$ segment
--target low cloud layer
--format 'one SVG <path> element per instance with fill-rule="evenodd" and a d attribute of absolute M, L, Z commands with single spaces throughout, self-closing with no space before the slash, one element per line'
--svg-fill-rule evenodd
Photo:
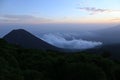
<path fill-rule="evenodd" d="M 113 21 L 120 21 L 120 17 L 116 18 L 110 19 Z"/>
<path fill-rule="evenodd" d="M 66 39 L 62 36 L 54 34 L 44 34 L 42 38 L 41 39 L 53 45 L 61 48 L 74 49 L 85 49 L 94 48 L 94 47 L 102 45 L 102 42 L 90 41 L 88 41 L 80 39 L 76 39 L 68 40 Z"/>
<path fill-rule="evenodd" d="M 34 16 L 30 15 L 0 15 L 0 23 L 42 23 L 52 21 L 50 19 L 39 17 Z"/>

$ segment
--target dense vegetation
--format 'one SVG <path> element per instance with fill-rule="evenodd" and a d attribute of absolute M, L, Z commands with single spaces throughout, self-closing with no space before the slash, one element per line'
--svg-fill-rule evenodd
<path fill-rule="evenodd" d="M 42 51 L 30 49 L 24 49 L 19 46 L 15 45 L 8 44 L 8 43 L 1 39 L 0 40 L 0 80 L 120 80 L 120 62 L 118 61 L 111 60 L 105 55 L 101 55 L 103 56 L 93 54 L 81 53 L 80 52 L 76 53 L 63 53 L 51 51 Z"/>

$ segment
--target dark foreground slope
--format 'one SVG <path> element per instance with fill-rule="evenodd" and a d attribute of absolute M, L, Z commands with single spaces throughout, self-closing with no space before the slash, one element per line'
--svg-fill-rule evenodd
<path fill-rule="evenodd" d="M 0 39 L 0 80 L 120 80 L 120 63 L 118 60 L 117 62 L 109 59 L 109 58 L 104 57 L 93 54 L 80 53 L 70 54 L 61 53 L 50 51 L 44 51 L 29 49 L 25 49 L 16 45 L 13 45 L 9 44 L 2 39 Z"/>
<path fill-rule="evenodd" d="M 19 30 L 14 30 L 9 33 L 2 38 L 6 40 L 6 41 L 10 43 L 19 45 L 25 48 L 30 48 L 44 50 L 61 50 L 61 49 L 49 44 L 46 42 L 36 37 L 30 33 L 25 30 L 21 29 L 17 29 Z"/>
<path fill-rule="evenodd" d="M 118 60 L 120 61 L 120 44 L 106 44 L 108 45 L 103 45 L 99 47 L 85 50 L 83 52 L 91 54 L 92 53 L 100 55 L 103 54 L 110 57 L 111 59 Z"/>

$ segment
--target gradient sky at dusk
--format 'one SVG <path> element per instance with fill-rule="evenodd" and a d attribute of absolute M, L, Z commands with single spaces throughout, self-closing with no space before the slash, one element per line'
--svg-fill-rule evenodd
<path fill-rule="evenodd" d="M 119 23 L 120 21 L 120 0 L 0 0 L 0 23 L 13 23 L 32 24 L 49 23 Z"/>

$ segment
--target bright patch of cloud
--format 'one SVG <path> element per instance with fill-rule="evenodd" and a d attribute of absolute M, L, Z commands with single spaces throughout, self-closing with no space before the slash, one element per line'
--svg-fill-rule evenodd
<path fill-rule="evenodd" d="M 120 17 L 116 18 L 111 19 L 113 20 L 120 20 Z"/>
<path fill-rule="evenodd" d="M 105 13 L 108 12 L 106 13 L 119 12 L 120 14 L 120 10 L 114 10 L 106 9 L 102 9 L 94 7 L 81 7 L 77 9 L 84 10 L 90 12 L 90 16 L 91 15 L 99 13 Z"/>
<path fill-rule="evenodd" d="M 46 34 L 40 39 L 42 39 L 47 42 L 53 45 L 61 48 L 72 49 L 85 49 L 94 48 L 94 47 L 102 45 L 102 42 L 90 41 L 85 40 L 81 39 L 74 39 L 76 38 L 69 40 L 65 39 L 64 37 L 59 34 L 60 35 L 52 34 Z M 70 34 L 66 35 L 68 36 L 69 35 L 70 37 Z"/>

